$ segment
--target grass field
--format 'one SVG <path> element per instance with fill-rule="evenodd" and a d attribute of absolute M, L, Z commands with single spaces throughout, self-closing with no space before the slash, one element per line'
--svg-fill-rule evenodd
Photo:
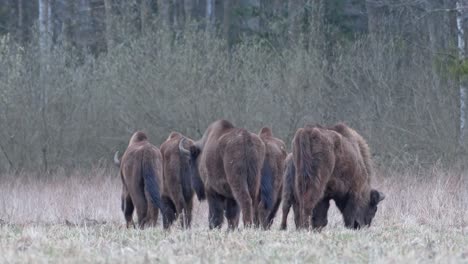
<path fill-rule="evenodd" d="M 295 231 L 291 212 L 288 231 L 279 231 L 280 211 L 270 232 L 252 229 L 227 232 L 224 225 L 223 230 L 209 231 L 207 225 L 207 203 L 195 203 L 193 229 L 185 231 L 176 227 L 166 233 L 160 226 L 144 230 L 126 229 L 120 207 L 120 183 L 115 169 L 96 169 L 85 171 L 77 170 L 73 172 L 58 171 L 48 175 L 24 173 L 0 175 L 0 263 L 84 263 L 92 262 L 107 263 L 245 263 L 249 262 L 264 263 L 313 263 L 334 262 L 357 263 L 404 263 L 409 262 L 468 263 L 468 172 L 433 169 L 418 170 L 413 168 L 399 173 L 379 172 L 374 185 L 384 192 L 387 197 L 380 206 L 371 228 L 355 231 L 345 229 L 336 208 L 332 206 L 329 224 L 322 232 Z"/>

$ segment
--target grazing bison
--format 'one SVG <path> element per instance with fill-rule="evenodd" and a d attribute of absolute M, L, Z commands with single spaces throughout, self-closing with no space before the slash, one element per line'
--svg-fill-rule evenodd
<path fill-rule="evenodd" d="M 297 131 L 293 140 L 293 161 L 296 174 L 294 188 L 295 196 L 299 205 L 299 217 L 298 222 L 300 227 L 307 228 L 312 220 L 312 226 L 316 228 L 323 227 L 327 224 L 327 214 L 329 207 L 329 201 L 333 199 L 343 216 L 346 227 L 355 229 L 370 225 L 377 210 L 377 204 L 385 198 L 383 194 L 370 187 L 372 168 L 369 149 L 363 138 L 355 131 L 343 124 L 339 124 L 332 127 L 326 128 L 319 126 L 308 126 Z"/>
<path fill-rule="evenodd" d="M 165 209 L 165 213 L 163 217 L 163 222 L 164 228 L 168 228 L 176 219 L 180 215 L 182 228 L 189 228 L 191 224 L 194 192 L 192 186 L 192 179 L 199 176 L 193 174 L 198 172 L 192 157 L 196 158 L 198 154 L 198 149 L 193 147 L 193 141 L 185 139 L 180 133 L 172 132 L 164 143 L 160 146 L 163 159 L 163 178 L 162 199 Z M 199 194 L 199 199 L 204 199 L 204 194 Z"/>
<path fill-rule="evenodd" d="M 299 217 L 300 219 L 299 210 L 299 206 L 295 191 L 295 182 L 296 172 L 292 156 L 292 153 L 289 153 L 286 159 L 285 164 L 285 168 L 283 178 L 284 181 L 283 186 L 282 201 L 283 199 L 282 209 L 283 213 L 282 216 L 282 220 L 280 230 L 287 230 L 287 220 L 289 212 L 291 207 L 293 207 L 294 219 L 295 225 L 298 230 L 300 228 Z M 329 195 L 322 198 L 320 202 L 316 205 L 313 211 L 312 222 L 312 226 L 317 229 L 322 228 L 326 226 L 328 222 L 327 215 L 328 215 L 329 203 L 333 196 Z M 335 196 L 335 203 L 342 213 L 345 204 L 343 200 L 339 197 Z"/>
<path fill-rule="evenodd" d="M 260 130 L 259 135 L 265 145 L 265 158 L 261 172 L 260 196 L 258 196 L 259 202 L 256 220 L 256 225 L 261 224 L 264 229 L 269 229 L 271 226 L 278 209 L 281 202 L 281 194 L 283 186 L 283 175 L 285 159 L 287 154 L 286 151 L 286 147 L 283 141 L 274 137 L 270 128 L 265 127 Z"/>
<path fill-rule="evenodd" d="M 141 229 L 147 226 L 152 226 L 156 225 L 158 214 L 158 208 L 163 211 L 160 195 L 160 184 L 162 181 L 162 159 L 160 150 L 149 142 L 145 133 L 138 131 L 133 134 L 130 140 L 127 148 L 120 162 L 117 157 L 118 153 L 114 156 L 115 161 L 120 167 L 120 173 L 123 185 L 122 194 L 122 210 L 126 219 L 127 227 L 133 225 L 133 212 L 135 208 L 138 218 L 138 224 Z"/>
<path fill-rule="evenodd" d="M 223 214 L 223 210 L 228 221 L 228 225 L 230 229 L 237 228 L 239 223 L 239 206 L 242 211 L 244 226 L 248 227 L 252 225 L 254 215 L 256 214 L 258 203 L 256 203 L 260 185 L 260 174 L 265 155 L 265 147 L 262 141 L 258 136 L 243 129 L 234 127 L 231 123 L 225 120 L 217 120 L 209 126 L 200 140 L 194 144 L 201 151 L 196 160 L 198 169 L 205 188 L 209 207 L 209 225 L 210 229 L 221 227 L 224 219 Z M 265 198 L 262 200 L 271 200 L 271 198 Z"/>

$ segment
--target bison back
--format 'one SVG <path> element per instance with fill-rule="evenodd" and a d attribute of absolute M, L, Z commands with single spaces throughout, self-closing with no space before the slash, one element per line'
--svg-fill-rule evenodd
<path fill-rule="evenodd" d="M 247 184 L 250 193 L 253 199 L 257 196 L 259 190 L 261 170 L 265 155 L 265 147 L 260 138 L 256 135 L 251 133 L 244 129 L 234 129 L 232 132 L 227 134 L 219 140 L 224 142 L 223 157 L 223 161 L 226 172 L 226 174 L 231 174 L 240 179 L 244 179 Z"/>

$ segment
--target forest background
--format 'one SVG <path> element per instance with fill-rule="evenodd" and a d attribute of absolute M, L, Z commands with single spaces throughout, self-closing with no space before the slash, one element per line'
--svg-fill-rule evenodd
<path fill-rule="evenodd" d="M 331 124 L 342 121 L 357 129 L 368 140 L 377 164 L 394 165 L 463 164 L 467 161 L 466 90 L 468 63 L 465 57 L 468 1 L 438 0 L 342 0 L 193 0 L 78 0 L 0 0 L 0 172 L 28 169 L 50 171 L 61 167 L 68 168 L 85 167 L 110 162 L 115 151 L 124 149 L 132 132 L 138 129 L 146 130 L 154 144 L 160 145 L 171 131 L 178 131 L 194 139 L 200 138 L 208 124 L 221 117 L 231 121 L 256 133 L 262 126 L 271 126 L 275 134 L 289 144 L 296 129 L 307 123 Z"/>

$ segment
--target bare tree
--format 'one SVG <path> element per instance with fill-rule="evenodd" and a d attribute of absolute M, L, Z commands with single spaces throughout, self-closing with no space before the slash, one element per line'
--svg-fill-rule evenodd
<path fill-rule="evenodd" d="M 186 18 L 185 9 L 185 5 L 184 0 L 174 0 L 173 8 L 174 10 L 174 21 L 179 29 L 181 29 L 185 24 Z"/>
<path fill-rule="evenodd" d="M 458 0 L 456 3 L 457 15 L 456 19 L 457 23 L 457 41 L 458 53 L 460 61 L 464 62 L 466 60 L 465 51 L 465 34 L 464 25 L 466 17 L 465 14 L 466 3 L 462 0 Z M 460 146 L 463 146 L 464 142 L 465 129 L 466 123 L 466 108 L 467 92 L 465 80 L 461 79 L 459 85 L 459 109 L 460 113 L 459 124 L 459 142 Z"/>
<path fill-rule="evenodd" d="M 24 41 L 24 30 L 23 32 L 24 25 L 23 27 L 24 21 L 24 9 L 23 0 L 18 0 L 17 4 L 18 14 L 17 32 L 17 36 L 20 41 Z"/>
<path fill-rule="evenodd" d="M 41 51 L 41 53 L 45 53 L 48 48 L 50 35 L 49 28 L 50 30 L 49 24 L 50 20 L 49 19 L 49 0 L 38 0 L 39 2 L 39 44 Z"/>
<path fill-rule="evenodd" d="M 114 17 L 112 5 L 113 5 L 113 0 L 104 0 L 105 12 L 105 21 L 106 35 L 107 49 L 108 51 L 112 49 L 115 45 L 114 40 L 114 34 L 115 34 L 113 29 L 114 23 Z"/>
<path fill-rule="evenodd" d="M 303 18 L 304 5 L 303 5 L 302 1 L 298 0 L 289 0 L 288 5 L 288 35 L 290 40 L 294 43 L 298 41 L 301 33 L 301 29 Z"/>

